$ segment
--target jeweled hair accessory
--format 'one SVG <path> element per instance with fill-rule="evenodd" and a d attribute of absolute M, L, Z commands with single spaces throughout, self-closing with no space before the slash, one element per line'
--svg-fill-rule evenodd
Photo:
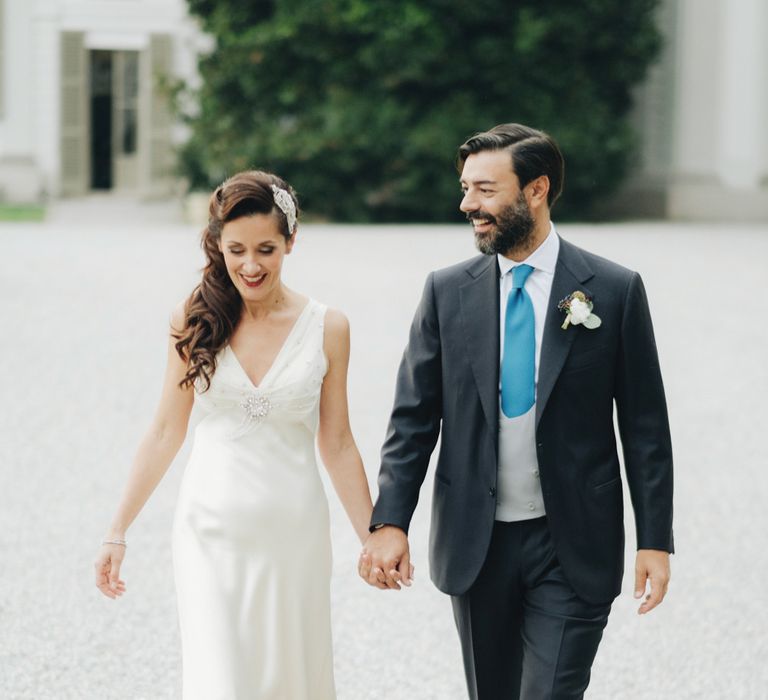
<path fill-rule="evenodd" d="M 286 217 L 290 234 L 293 234 L 296 224 L 296 208 L 293 199 L 286 190 L 272 184 L 271 187 L 273 194 L 275 203 L 280 209 Z"/>

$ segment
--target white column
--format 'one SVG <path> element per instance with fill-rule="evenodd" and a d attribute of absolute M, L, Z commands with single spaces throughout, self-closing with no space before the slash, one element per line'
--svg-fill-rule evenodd
<path fill-rule="evenodd" d="M 720 104 L 718 171 L 723 184 L 736 189 L 757 189 L 768 170 L 768 47 L 765 40 L 768 33 L 768 3 L 764 0 L 727 0 L 722 3 L 722 21 L 723 49 L 720 67 Z"/>
<path fill-rule="evenodd" d="M 720 0 L 679 0 L 678 32 L 674 39 L 677 43 L 677 73 L 675 97 L 675 125 L 673 169 L 676 179 L 703 182 L 716 180 L 716 175 L 719 89 L 721 53 L 720 30 Z"/>
<path fill-rule="evenodd" d="M 34 86 L 35 56 L 30 47 L 32 36 L 32 9 L 27 3 L 5 2 L 4 7 L 5 32 L 2 38 L 5 42 L 3 49 L 5 66 L 4 77 L 5 89 L 4 112 L 2 128 L 3 144 L 3 155 L 13 158 L 28 158 L 32 156 L 34 141 L 34 131 L 29 123 L 28 115 L 34 112 Z"/>
<path fill-rule="evenodd" d="M 668 192 L 668 215 L 674 219 L 764 221 L 768 219 L 768 188 L 764 183 L 768 148 L 765 126 L 768 120 L 768 51 L 762 42 L 767 30 L 768 4 L 765 0 L 679 0 L 680 13 L 676 88 L 673 174 Z"/>
<path fill-rule="evenodd" d="M 60 93 L 60 10 L 56 2 L 51 0 L 38 0 L 34 20 L 34 78 L 36 101 L 35 108 L 29 115 L 29 121 L 35 133 L 35 157 L 42 174 L 43 186 L 48 195 L 55 196 L 59 195 L 61 98 Z"/>
<path fill-rule="evenodd" d="M 10 201 L 29 202 L 38 200 L 44 187 L 38 158 L 34 115 L 38 109 L 36 89 L 37 85 L 37 58 L 34 47 L 34 3 L 14 2 L 4 2 L 4 30 L 2 35 L 4 60 L 4 95 L 3 114 L 0 120 L 0 195 Z"/>

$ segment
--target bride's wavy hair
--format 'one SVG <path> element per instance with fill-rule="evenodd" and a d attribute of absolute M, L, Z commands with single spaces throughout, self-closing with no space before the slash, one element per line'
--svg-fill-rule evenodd
<path fill-rule="evenodd" d="M 272 173 L 254 170 L 235 174 L 216 188 L 209 201 L 209 221 L 202 233 L 201 243 L 207 262 L 203 269 L 201 282 L 192 292 L 184 305 L 184 327 L 172 336 L 176 339 L 175 349 L 187 366 L 186 374 L 179 384 L 181 388 L 193 387 L 200 380 L 202 393 L 208 389 L 216 367 L 216 357 L 229 341 L 240 318 L 242 307 L 242 298 L 229 276 L 220 247 L 221 236 L 224 224 L 242 217 L 258 214 L 275 214 L 281 233 L 287 241 L 292 236 L 286 215 L 276 204 L 271 186 L 275 185 L 289 193 L 298 212 L 298 202 L 295 192 L 287 182 Z"/>

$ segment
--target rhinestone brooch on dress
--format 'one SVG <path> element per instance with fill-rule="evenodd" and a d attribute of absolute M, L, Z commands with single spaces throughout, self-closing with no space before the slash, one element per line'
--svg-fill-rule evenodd
<path fill-rule="evenodd" d="M 240 405 L 244 410 L 248 419 L 252 421 L 258 422 L 264 419 L 269 413 L 272 407 L 270 401 L 264 396 L 256 394 L 251 394 L 242 401 Z"/>

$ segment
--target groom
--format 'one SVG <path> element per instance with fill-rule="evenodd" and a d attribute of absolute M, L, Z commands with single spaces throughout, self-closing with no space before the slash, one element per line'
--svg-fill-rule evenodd
<path fill-rule="evenodd" d="M 411 583 L 407 530 L 438 434 L 442 436 L 435 476 L 430 541 L 430 569 L 435 586 L 452 597 L 470 698 L 482 700 L 582 698 L 612 602 L 621 588 L 624 543 L 622 487 L 613 418 L 615 405 L 629 492 L 634 510 L 638 549 L 635 570 L 635 598 L 645 597 L 638 611 L 646 614 L 663 600 L 669 579 L 669 554 L 672 550 L 672 456 L 664 393 L 645 290 L 639 275 L 559 238 L 549 214 L 561 191 L 564 167 L 559 147 L 549 135 L 519 124 L 504 124 L 470 138 L 458 151 L 463 195 L 460 208 L 472 223 L 480 256 L 429 274 L 398 374 L 394 406 L 382 455 L 378 497 L 359 567 L 360 575 L 375 587 L 395 589 Z"/>

